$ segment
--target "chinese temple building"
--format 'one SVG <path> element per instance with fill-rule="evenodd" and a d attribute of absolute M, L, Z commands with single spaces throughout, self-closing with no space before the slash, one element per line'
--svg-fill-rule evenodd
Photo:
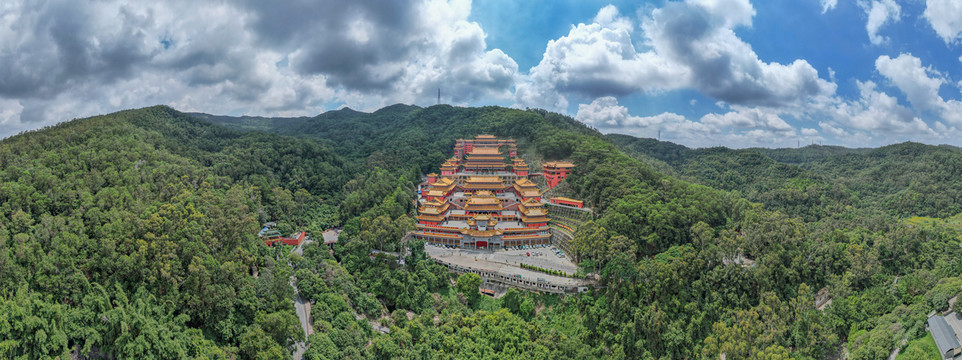
<path fill-rule="evenodd" d="M 457 246 L 463 248 L 493 249 L 524 245 L 548 244 L 551 237 L 550 218 L 542 196 L 544 191 L 528 177 L 536 174 L 529 173 L 529 165 L 517 156 L 517 145 L 513 139 L 500 139 L 490 135 L 480 135 L 470 140 L 458 139 L 454 146 L 454 155 L 440 166 L 440 174 L 432 173 L 427 175 L 427 185 L 418 200 L 417 228 L 412 233 L 413 237 L 437 244 Z M 565 178 L 575 165 L 569 162 L 551 162 L 545 164 L 545 178 L 550 187 L 554 187 Z"/>
<path fill-rule="evenodd" d="M 555 187 L 570 174 L 571 170 L 576 166 L 572 163 L 568 162 L 559 161 L 557 162 L 547 162 L 543 164 L 543 175 L 548 186 L 553 189 Z"/>
<path fill-rule="evenodd" d="M 560 205 L 564 205 L 578 208 L 580 209 L 584 207 L 583 201 L 573 199 L 564 197 L 554 197 L 550 199 L 550 203 Z"/>

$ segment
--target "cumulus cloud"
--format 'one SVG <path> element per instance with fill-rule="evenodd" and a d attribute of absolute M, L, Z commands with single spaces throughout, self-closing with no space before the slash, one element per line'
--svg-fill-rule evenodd
<path fill-rule="evenodd" d="M 867 16 L 866 29 L 871 43 L 875 45 L 879 45 L 887 41 L 888 38 L 877 34 L 881 27 L 889 23 L 897 22 L 901 13 L 901 7 L 893 0 L 876 0 L 870 1 L 861 0 L 857 3 L 865 12 Z"/>
<path fill-rule="evenodd" d="M 823 141 L 821 134 L 850 145 L 873 146 L 908 140 L 934 142 L 956 141 L 960 131 L 954 126 L 962 123 L 962 102 L 939 97 L 939 88 L 949 80 L 934 68 L 923 66 L 921 60 L 906 53 L 894 58 L 883 56 L 875 61 L 878 72 L 904 93 L 912 108 L 899 104 L 899 99 L 884 92 L 872 81 L 857 81 L 857 99 L 847 100 L 835 95 L 835 81 L 825 81 L 804 59 L 788 64 L 762 62 L 750 47 L 734 34 L 733 27 L 750 25 L 754 11 L 734 0 L 726 4 L 704 1 L 673 2 L 653 11 L 641 25 L 648 54 L 687 70 L 686 82 L 664 90 L 690 87 L 715 98 L 727 111 L 705 114 L 697 122 L 671 112 L 652 116 L 633 116 L 612 97 L 600 97 L 588 104 L 579 105 L 577 118 L 602 130 L 651 137 L 661 131 L 664 138 L 694 146 L 725 144 L 737 146 L 794 146 L 796 141 Z M 869 19 L 867 29 L 874 44 L 886 41 L 878 32 L 882 25 L 898 20 L 901 11 L 897 4 L 888 0 L 861 3 Z M 940 118 L 929 126 L 916 111 L 929 111 Z M 798 122 L 810 121 L 819 126 L 797 129 L 788 119 Z"/>
<path fill-rule="evenodd" d="M 823 130 L 833 133 L 845 133 L 839 128 L 847 127 L 875 142 L 884 141 L 898 141 L 908 135 L 928 137 L 938 137 L 935 132 L 909 109 L 899 104 L 898 99 L 883 92 L 877 90 L 877 85 L 872 81 L 858 82 L 859 99 L 838 104 L 832 111 L 834 122 L 825 122 L 821 124 Z"/>
<path fill-rule="evenodd" d="M 567 106 L 567 95 L 574 95 L 591 98 L 609 95 L 620 96 L 637 92 L 650 93 L 686 88 L 693 88 L 718 100 L 737 105 L 778 107 L 804 104 L 813 98 L 835 94 L 836 84 L 820 78 L 817 71 L 806 61 L 799 59 L 787 64 L 762 61 L 749 45 L 735 35 L 734 28 L 741 26 L 750 26 L 755 10 L 747 0 L 690 0 L 686 2 L 669 2 L 663 8 L 655 9 L 642 21 L 640 34 L 630 31 L 634 28 L 626 19 L 620 18 L 613 6 L 602 8 L 593 23 L 574 26 L 567 35 L 549 42 L 541 62 L 530 70 L 530 78 L 519 83 L 517 100 L 520 105 L 537 106 L 546 103 L 550 106 Z M 643 50 L 636 49 L 632 34 L 642 38 Z"/>
<path fill-rule="evenodd" d="M 651 116 L 632 116 L 626 107 L 620 105 L 615 97 L 607 96 L 594 99 L 590 104 L 580 104 L 575 119 L 604 131 L 630 134 L 635 136 L 653 138 L 660 136 L 664 140 L 697 147 L 717 146 L 722 144 L 733 147 L 780 146 L 795 146 L 798 141 L 819 141 L 823 139 L 815 129 L 805 129 L 800 136 L 796 130 L 776 114 L 755 108 L 742 108 L 721 114 L 709 113 L 696 122 L 676 113 L 667 112 Z"/>
<path fill-rule="evenodd" d="M 703 123 L 720 127 L 727 127 L 770 130 L 776 132 L 790 132 L 795 130 L 777 114 L 772 112 L 765 111 L 759 108 L 745 108 L 723 114 L 717 114 L 713 113 L 705 115 L 700 121 Z"/>
<path fill-rule="evenodd" d="M 948 44 L 958 41 L 962 32 L 962 2 L 954 0 L 927 0 L 925 9 L 923 15 L 928 21 L 937 34 Z"/>
<path fill-rule="evenodd" d="M 910 54 L 902 53 L 895 59 L 882 55 L 876 61 L 876 67 L 878 71 L 904 93 L 909 101 L 917 110 L 930 111 L 945 120 L 957 124 L 962 124 L 962 102 L 955 100 L 946 100 L 939 95 L 939 88 L 948 81 L 933 67 L 923 67 L 921 59 Z"/>
<path fill-rule="evenodd" d="M 603 131 L 625 133 L 643 137 L 655 138 L 661 135 L 663 139 L 698 146 L 704 141 L 720 133 L 717 128 L 702 123 L 689 120 L 683 116 L 668 112 L 652 116 L 631 116 L 627 108 L 620 105 L 615 97 L 607 96 L 595 99 L 589 104 L 580 104 L 577 114 L 576 119 L 589 125 L 597 127 Z"/>
<path fill-rule="evenodd" d="M 567 35 L 555 40 L 550 40 L 539 64 L 531 69 L 527 78 L 518 84 L 516 97 L 519 104 L 527 106 L 546 107 L 550 109 L 564 111 L 568 103 L 566 94 L 573 93 L 591 98 L 608 95 L 624 95 L 635 92 L 677 88 L 687 81 L 687 70 L 664 59 L 651 52 L 640 53 L 634 48 L 629 31 L 634 27 L 627 18 L 621 17 L 615 7 L 609 5 L 598 12 L 595 23 L 574 25 Z"/>
<path fill-rule="evenodd" d="M 621 16 L 617 8 L 613 5 L 608 5 L 599 10 L 594 19 L 594 22 L 606 28 L 612 29 L 623 30 L 630 33 L 634 30 L 634 24 L 628 18 Z"/>
<path fill-rule="evenodd" d="M 691 86 L 708 95 L 731 104 L 775 107 L 801 104 L 814 97 L 832 95 L 835 91 L 836 85 L 820 78 L 817 71 L 805 60 L 798 59 L 789 64 L 769 63 L 762 61 L 749 45 L 736 36 L 733 29 L 737 25 L 749 25 L 754 11 L 746 0 L 739 1 L 731 0 L 709 8 L 693 2 L 667 4 L 664 8 L 654 10 L 651 17 L 643 26 L 656 51 L 673 63 L 680 64 L 691 72 Z"/>
<path fill-rule="evenodd" d="M 281 5 L 256 1 L 226 2 L 194 2 L 179 0 L 162 2 L 78 1 L 53 0 L 44 2 L 12 1 L 0 5 L 0 85 L 0 100 L 16 102 L 16 107 L 4 106 L 2 136 L 11 135 L 17 122 L 44 124 L 69 118 L 161 103 L 182 109 L 222 113 L 248 113 L 283 116 L 316 114 L 333 102 L 369 109 L 397 102 L 431 104 L 438 87 L 442 88 L 447 101 L 461 103 L 482 99 L 510 99 L 517 74 L 516 61 L 498 49 L 488 49 L 482 27 L 468 20 L 471 2 L 462 0 L 419 0 L 412 3 L 380 0 L 292 2 Z M 20 109 L 11 118 L 8 109 Z"/>
<path fill-rule="evenodd" d="M 809 119 L 817 119 L 819 128 L 837 141 L 847 145 L 866 146 L 876 146 L 911 140 L 932 143 L 956 143 L 962 134 L 958 127 L 962 121 L 962 101 L 943 99 L 939 94 L 939 88 L 949 80 L 932 66 L 925 67 L 920 59 L 910 54 L 902 53 L 898 57 L 880 56 L 875 63 L 878 73 L 905 95 L 911 107 L 900 104 L 898 98 L 885 92 L 873 81 L 856 81 L 859 98 L 852 100 L 834 98 L 827 102 L 820 103 L 807 114 Z M 923 116 L 929 117 L 929 122 L 923 121 Z"/>
<path fill-rule="evenodd" d="M 87 6 L 71 1 L 53 1 L 49 2 L 31 2 L 6 4 L 0 19 L 0 37 L 0 63 L 4 64 L 0 69 L 0 97 L 41 97 L 48 98 L 75 84 L 92 80 L 108 82 L 127 76 L 140 64 L 158 52 L 159 43 L 152 43 L 141 29 L 150 23 L 148 16 L 134 9 L 124 6 L 110 7 L 100 3 Z M 111 27 L 97 26 L 104 23 L 112 23 Z"/>
<path fill-rule="evenodd" d="M 209 111 L 230 111 L 244 103 L 262 99 L 273 92 L 294 90 L 273 63 L 283 56 L 269 51 L 255 52 L 248 46 L 250 37 L 236 19 L 244 19 L 244 14 L 231 6 L 215 3 L 168 2 L 149 4 L 104 1 L 90 2 L 53 1 L 49 2 L 7 2 L 0 20 L 0 60 L 6 65 L 0 69 L 0 96 L 17 101 L 21 108 L 16 121 L 31 123 L 46 123 L 78 116 L 109 112 L 120 108 L 144 106 L 158 103 L 199 105 Z M 305 102 L 284 104 L 257 101 L 247 106 L 252 109 L 275 107 L 309 109 L 310 102 L 323 101 L 324 92 L 313 92 L 300 96 Z M 193 100 L 209 96 L 216 97 L 216 102 L 201 104 Z"/>
<path fill-rule="evenodd" d="M 330 84 L 366 94 L 377 93 L 393 99 L 399 94 L 401 98 L 410 101 L 434 92 L 439 86 L 456 102 L 463 102 L 489 95 L 506 99 L 517 75 L 517 63 L 498 49 L 488 50 L 483 30 L 478 23 L 467 21 L 471 5 L 470 1 L 456 0 L 450 1 L 430 0 L 413 3 L 390 1 L 370 0 L 366 1 L 335 1 L 303 2 L 286 6 L 260 1 L 248 1 L 244 3 L 252 12 L 253 21 L 249 24 L 261 45 L 291 52 L 291 66 L 300 75 L 325 75 Z"/>
<path fill-rule="evenodd" d="M 877 58 L 875 64 L 877 70 L 903 92 L 905 93 L 908 100 L 913 106 L 919 109 L 934 109 L 941 100 L 938 94 L 939 89 L 944 81 L 939 73 L 931 68 L 923 68 L 920 59 L 910 54 L 903 53 L 894 59 L 884 55 Z"/>

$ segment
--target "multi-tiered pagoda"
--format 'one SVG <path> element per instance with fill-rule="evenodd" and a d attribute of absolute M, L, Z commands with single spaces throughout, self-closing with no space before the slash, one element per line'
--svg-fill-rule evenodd
<path fill-rule="evenodd" d="M 543 190 L 529 178 L 530 174 L 528 164 L 517 156 L 517 146 L 513 139 L 499 139 L 490 135 L 480 135 L 473 140 L 458 139 L 454 147 L 454 156 L 440 165 L 441 174 L 428 174 L 427 189 L 422 190 L 419 200 L 417 228 L 412 236 L 432 243 L 457 246 L 463 248 L 482 248 L 493 249 L 513 246 L 547 244 L 551 236 L 548 224 L 550 220 L 542 198 Z M 570 163 L 551 162 L 551 167 L 544 167 L 546 179 L 552 188 L 565 178 L 574 165 Z"/>

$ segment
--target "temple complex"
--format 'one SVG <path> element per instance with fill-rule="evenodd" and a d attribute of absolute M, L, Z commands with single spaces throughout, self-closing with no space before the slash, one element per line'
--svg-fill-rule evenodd
<path fill-rule="evenodd" d="M 412 236 L 436 244 L 456 246 L 460 248 L 493 249 L 516 246 L 548 244 L 551 238 L 550 219 L 546 206 L 547 200 L 541 197 L 545 191 L 528 177 L 542 174 L 531 174 L 529 165 L 517 155 L 517 145 L 513 139 L 500 139 L 490 135 L 480 135 L 470 140 L 458 139 L 454 147 L 454 155 L 440 166 L 440 174 L 432 173 L 427 175 L 427 188 L 421 190 L 418 202 L 417 227 Z M 570 172 L 575 165 L 569 162 L 548 162 L 543 165 L 545 179 L 550 188 L 557 186 Z"/>

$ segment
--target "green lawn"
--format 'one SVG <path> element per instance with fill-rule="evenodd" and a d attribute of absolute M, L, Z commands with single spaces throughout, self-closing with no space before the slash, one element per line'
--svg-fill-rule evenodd
<path fill-rule="evenodd" d="M 907 344 L 904 350 L 900 352 L 896 359 L 897 360 L 913 360 L 923 358 L 938 360 L 942 359 L 940 355 L 931 333 L 926 331 L 925 336 L 911 341 Z M 928 354 L 928 356 L 920 357 L 915 354 Z"/>

